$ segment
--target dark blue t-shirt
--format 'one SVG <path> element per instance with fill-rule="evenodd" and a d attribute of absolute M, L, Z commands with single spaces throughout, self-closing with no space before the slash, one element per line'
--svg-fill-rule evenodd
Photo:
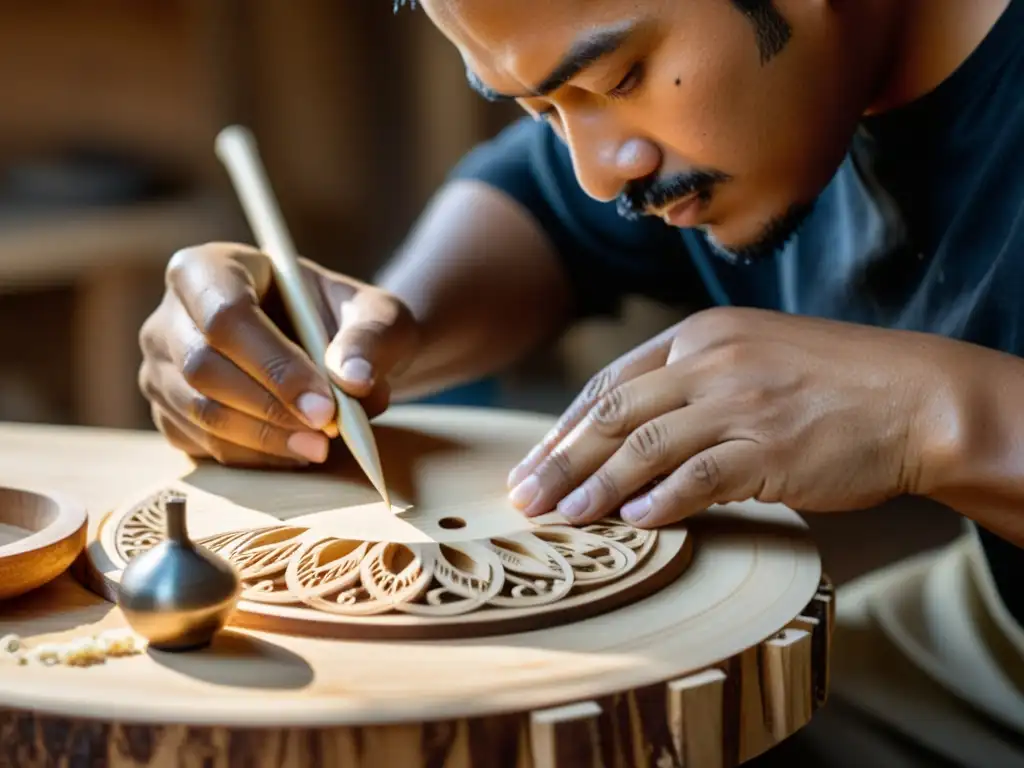
<path fill-rule="evenodd" d="M 454 171 L 453 177 L 483 180 L 517 199 L 539 221 L 555 245 L 571 277 L 580 317 L 615 313 L 623 296 L 637 294 L 693 309 L 716 305 L 750 306 L 892 328 L 931 332 L 1024 356 L 1024 88 L 1024 0 L 1014 0 L 983 42 L 950 78 L 926 96 L 902 108 L 863 120 L 845 159 L 796 237 L 776 257 L 751 265 L 735 265 L 716 255 L 698 230 L 677 230 L 652 217 L 630 222 L 617 214 L 614 204 L 594 201 L 579 188 L 566 147 L 545 124 L 525 118 L 470 153 Z M 1024 625 L 1024 581 L 1024 551 L 981 529 L 981 538 L 995 581 L 1009 610 Z"/>

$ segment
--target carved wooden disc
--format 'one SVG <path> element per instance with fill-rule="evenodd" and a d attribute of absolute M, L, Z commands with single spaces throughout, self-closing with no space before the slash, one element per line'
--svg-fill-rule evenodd
<path fill-rule="evenodd" d="M 471 412 L 424 408 L 413 426 L 385 422 L 375 428 L 394 506 L 388 509 L 351 461 L 342 456 L 321 470 L 301 472 L 249 471 L 202 463 L 188 474 L 116 509 L 102 523 L 98 544 L 89 554 L 112 593 L 128 561 L 164 538 L 163 499 L 172 492 L 188 498 L 188 525 L 194 540 L 237 566 L 244 592 L 232 625 L 282 632 L 340 637 L 416 638 L 466 636 L 522 631 L 581 619 L 647 596 L 684 572 L 692 552 L 685 528 L 639 530 L 615 518 L 584 527 L 572 527 L 555 513 L 530 521 L 508 502 L 504 479 L 512 465 L 542 438 L 551 421 L 534 416 L 488 413 L 486 420 L 474 420 Z"/>

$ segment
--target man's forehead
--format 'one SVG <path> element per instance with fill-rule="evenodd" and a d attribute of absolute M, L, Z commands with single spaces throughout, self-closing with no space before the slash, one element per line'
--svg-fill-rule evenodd
<path fill-rule="evenodd" d="M 506 93 L 526 92 L 542 80 L 576 42 L 591 32 L 620 26 L 636 12 L 637 3 L 618 0 L 418 0 L 434 22 L 459 50 L 470 73 L 491 89 Z"/>
<path fill-rule="evenodd" d="M 570 23 L 581 10 L 581 6 L 597 6 L 601 0 L 590 2 L 583 0 L 418 0 L 428 14 L 448 34 L 455 32 L 461 37 L 472 38 L 480 44 L 496 43 L 534 31 L 544 30 L 552 24 L 560 25 Z"/>

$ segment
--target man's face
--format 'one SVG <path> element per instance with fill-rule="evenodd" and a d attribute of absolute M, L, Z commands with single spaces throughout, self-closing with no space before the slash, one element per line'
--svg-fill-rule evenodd
<path fill-rule="evenodd" d="M 490 98 L 514 97 L 529 113 L 548 121 L 570 149 L 577 179 L 589 196 L 604 201 L 616 200 L 623 215 L 658 215 L 674 226 L 703 228 L 718 246 L 746 259 L 770 254 L 787 239 L 835 171 L 849 143 L 862 106 L 847 76 L 851 66 L 831 0 L 779 0 L 773 5 L 744 0 L 418 0 L 435 24 L 463 55 L 471 85 Z"/>

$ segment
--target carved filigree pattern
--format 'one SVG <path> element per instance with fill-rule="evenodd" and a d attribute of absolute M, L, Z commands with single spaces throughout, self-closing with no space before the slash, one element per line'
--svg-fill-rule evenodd
<path fill-rule="evenodd" d="M 303 606 L 327 613 L 352 616 L 367 616 L 391 613 L 435 617 L 461 615 L 484 608 L 513 609 L 544 606 L 622 578 L 639 566 L 654 547 L 657 532 L 637 529 L 617 520 L 607 520 L 580 528 L 564 525 L 545 525 L 529 531 L 477 541 L 434 543 L 368 542 L 327 536 L 313 528 L 284 524 L 230 531 L 198 539 L 196 543 L 227 559 L 238 569 L 243 585 L 242 599 L 265 604 Z M 158 494 L 143 502 L 123 518 L 114 537 L 119 555 L 127 561 L 160 542 L 164 535 L 163 503 L 167 494 Z"/>
<path fill-rule="evenodd" d="M 165 515 L 163 506 L 170 497 L 170 492 L 160 492 L 143 501 L 131 514 L 124 518 L 118 528 L 116 538 L 119 554 L 127 561 L 157 545 L 165 538 Z"/>

